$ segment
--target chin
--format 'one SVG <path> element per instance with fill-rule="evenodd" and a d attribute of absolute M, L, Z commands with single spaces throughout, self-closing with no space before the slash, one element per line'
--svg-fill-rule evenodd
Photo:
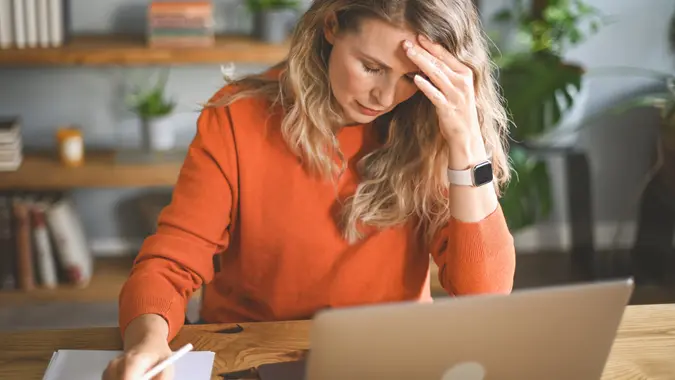
<path fill-rule="evenodd" d="M 350 119 L 359 124 L 366 124 L 371 122 L 377 118 L 375 117 L 369 116 L 357 113 L 356 114 L 350 117 Z"/>

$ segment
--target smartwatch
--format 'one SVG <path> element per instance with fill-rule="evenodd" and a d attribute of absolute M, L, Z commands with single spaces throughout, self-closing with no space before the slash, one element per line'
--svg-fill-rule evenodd
<path fill-rule="evenodd" d="M 448 169 L 448 178 L 450 183 L 456 185 L 478 187 L 489 183 L 493 181 L 493 169 L 491 161 L 487 160 L 477 164 L 470 168 L 465 170 L 454 170 Z"/>

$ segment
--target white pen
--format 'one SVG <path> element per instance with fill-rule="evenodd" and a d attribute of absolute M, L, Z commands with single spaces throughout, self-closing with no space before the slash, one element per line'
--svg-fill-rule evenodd
<path fill-rule="evenodd" d="M 193 349 L 193 345 L 189 343 L 175 352 L 170 356 L 161 362 L 156 365 L 142 376 L 140 380 L 150 380 L 164 370 L 169 366 Z"/>

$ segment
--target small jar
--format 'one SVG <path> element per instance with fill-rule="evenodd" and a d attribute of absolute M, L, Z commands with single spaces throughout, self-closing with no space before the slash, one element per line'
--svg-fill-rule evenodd
<path fill-rule="evenodd" d="M 78 128 L 72 127 L 62 127 L 58 129 L 57 134 L 58 148 L 60 160 L 63 165 L 71 167 L 77 167 L 82 165 L 84 161 L 84 143 L 82 133 Z"/>

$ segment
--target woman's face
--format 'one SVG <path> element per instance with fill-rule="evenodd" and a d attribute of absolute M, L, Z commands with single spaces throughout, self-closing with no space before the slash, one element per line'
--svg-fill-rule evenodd
<path fill-rule="evenodd" d="M 366 19 L 361 21 L 359 31 L 343 33 L 334 33 L 329 26 L 331 22 L 327 22 L 325 37 L 333 46 L 329 60 L 328 68 L 332 92 L 342 109 L 345 124 L 362 123 L 369 123 L 379 116 L 390 111 L 399 104 L 409 98 L 417 92 L 417 88 L 413 81 L 413 77 L 420 69 L 407 58 L 402 46 L 404 40 L 417 41 L 416 35 L 411 31 L 393 26 L 377 19 Z"/>

